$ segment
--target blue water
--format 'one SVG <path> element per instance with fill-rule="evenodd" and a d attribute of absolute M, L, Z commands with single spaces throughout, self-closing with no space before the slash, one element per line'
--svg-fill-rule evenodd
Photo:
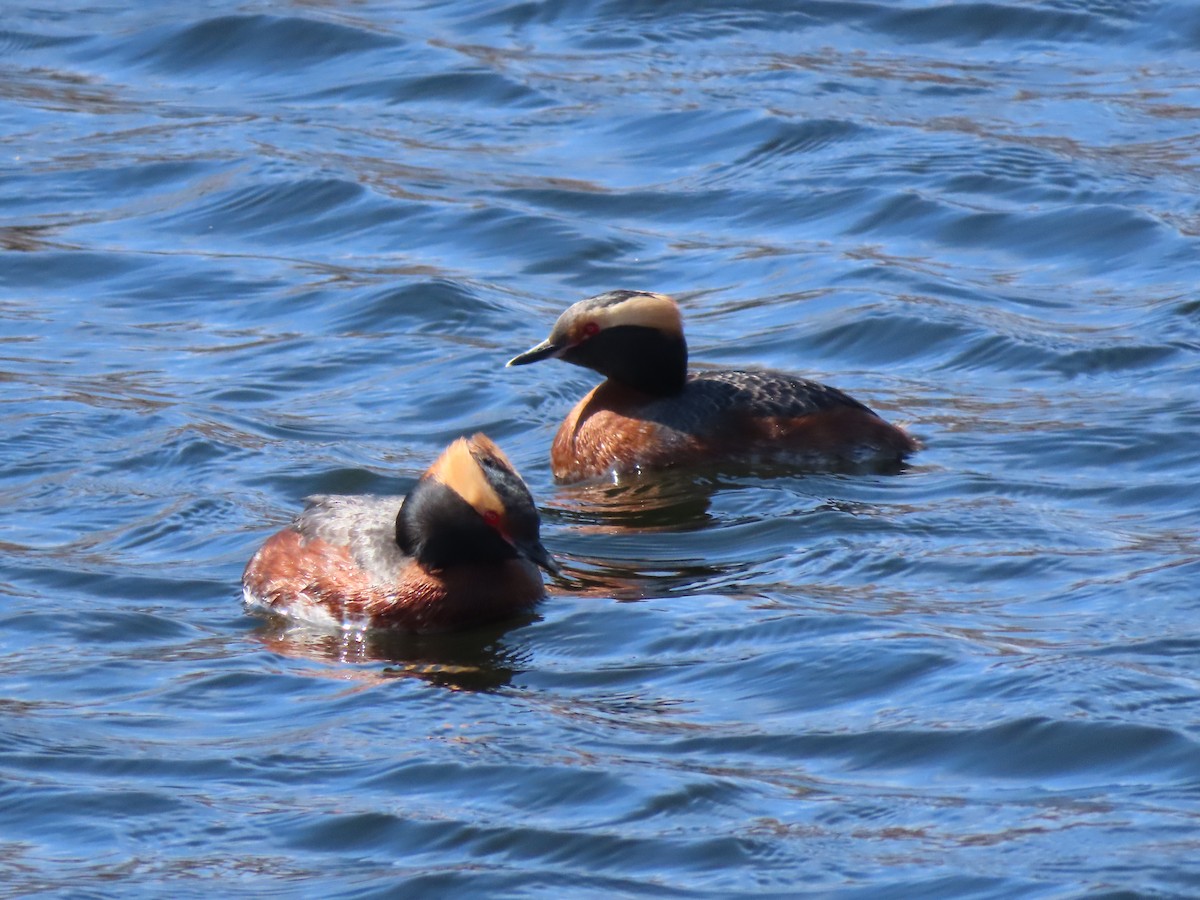
<path fill-rule="evenodd" d="M 1183 2 L 573 2 L 471 3 L 174 2 L 113 4 L 14 0 L 0 18 L 0 447 L 0 894 L 72 897 L 1086 897 L 1200 896 L 1200 6 Z M 596 379 L 557 362 L 506 372 L 503 362 L 541 338 L 568 303 L 614 287 L 668 291 L 681 299 L 696 361 L 783 368 L 836 384 L 910 429 L 928 445 L 899 476 L 669 475 L 617 486 L 554 486 L 547 451 L 557 422 Z M 450 438 L 479 429 L 496 439 L 523 472 L 543 511 L 545 541 L 567 570 L 536 615 L 482 631 L 428 638 L 307 632 L 244 615 L 237 581 L 249 554 L 313 492 L 403 493 Z"/>

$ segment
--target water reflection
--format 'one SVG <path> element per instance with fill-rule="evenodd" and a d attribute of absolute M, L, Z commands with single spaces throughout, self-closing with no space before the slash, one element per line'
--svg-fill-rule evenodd
<path fill-rule="evenodd" d="M 638 478 L 626 479 L 618 483 L 587 483 L 559 486 L 556 495 L 548 504 L 558 521 L 578 528 L 585 533 L 608 533 L 621 530 L 660 531 L 683 531 L 698 530 L 714 523 L 709 511 L 711 498 L 718 486 L 714 480 L 680 472 L 669 472 Z"/>
<path fill-rule="evenodd" d="M 738 574 L 746 566 L 734 564 L 711 564 L 696 560 L 684 560 L 668 563 L 648 559 L 630 558 L 576 557 L 575 563 L 565 568 L 570 585 L 569 592 L 575 596 L 610 598 L 626 602 L 677 594 L 685 594 L 737 580 Z"/>
<path fill-rule="evenodd" d="M 687 536 L 722 534 L 721 522 L 711 509 L 713 498 L 723 485 L 710 475 L 683 471 L 655 473 L 619 483 L 590 483 L 560 486 L 544 511 L 546 520 L 561 530 L 566 545 L 558 554 L 564 572 L 557 585 L 571 595 L 611 598 L 630 601 L 707 588 L 734 578 L 746 567 L 744 557 L 733 560 L 697 555 L 696 546 Z"/>
<path fill-rule="evenodd" d="M 351 665 L 355 668 L 338 667 L 317 673 L 325 676 L 374 684 L 396 678 L 414 677 L 440 687 L 466 691 L 490 691 L 506 686 L 515 674 L 528 666 L 528 651 L 519 644 L 509 644 L 504 639 L 507 634 L 536 620 L 536 615 L 526 615 L 491 626 L 453 634 L 417 635 L 379 629 L 363 631 L 329 631 L 274 618 L 263 622 L 253 635 L 267 649 L 282 656 Z M 388 663 L 381 669 L 371 664 Z"/>

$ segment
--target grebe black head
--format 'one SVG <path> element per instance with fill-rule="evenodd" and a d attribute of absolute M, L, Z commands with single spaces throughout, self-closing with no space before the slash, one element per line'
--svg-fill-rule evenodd
<path fill-rule="evenodd" d="M 680 311 L 674 300 L 665 295 L 651 292 L 620 290 L 597 295 L 574 304 L 560 315 L 547 339 L 509 361 L 509 367 L 555 358 L 588 368 L 628 387 L 657 396 L 675 394 L 682 390 L 687 376 L 687 350 Z"/>
<path fill-rule="evenodd" d="M 529 490 L 503 452 L 486 436 L 478 433 L 471 438 L 460 438 L 450 445 L 421 478 L 405 500 L 396 517 L 396 540 L 402 550 L 427 568 L 438 570 L 464 563 L 497 562 L 522 556 L 554 574 L 560 571 L 540 542 L 540 520 Z"/>

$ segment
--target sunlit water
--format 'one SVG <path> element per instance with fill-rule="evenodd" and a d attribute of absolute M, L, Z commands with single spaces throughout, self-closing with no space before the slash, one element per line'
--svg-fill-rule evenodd
<path fill-rule="evenodd" d="M 0 698 L 0 893 L 72 896 L 1043 897 L 1200 894 L 1200 298 L 1200 6 L 1179 2 L 860 3 L 242 3 L 8 4 L 0 21 L 0 490 Z M 555 487 L 546 458 L 556 423 L 596 379 L 559 363 L 504 371 L 570 301 L 619 286 L 667 291 L 682 299 L 695 361 L 783 368 L 837 384 L 909 428 L 928 445 L 899 476 L 674 475 L 617 486 Z M 479 429 L 497 439 L 525 475 L 543 511 L 545 541 L 567 570 L 537 615 L 479 632 L 430 638 L 293 630 L 243 614 L 237 580 L 252 550 L 313 492 L 403 493 L 450 438 Z"/>

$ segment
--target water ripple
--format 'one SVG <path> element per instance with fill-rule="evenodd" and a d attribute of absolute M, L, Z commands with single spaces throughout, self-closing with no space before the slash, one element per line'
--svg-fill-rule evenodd
<path fill-rule="evenodd" d="M 210 18 L 183 27 L 145 33 L 120 47 L 120 54 L 133 64 L 144 65 L 164 73 L 196 76 L 210 72 L 267 77 L 296 74 L 346 55 L 367 53 L 397 46 L 400 42 L 372 31 L 308 18 L 261 15 L 229 15 Z"/>
<path fill-rule="evenodd" d="M 1196 12 L 1174 2 L 856 2 L 693 4 L 670 2 L 237 5 L 10 5 L 0 36 L 0 409 L 7 439 L 0 446 L 0 708 L 0 872 L 10 892 L 154 896 L 287 895 L 1004 897 L 1197 892 L 1196 659 L 1198 353 Z M 618 287 L 666 290 L 682 301 L 694 364 L 777 367 L 839 386 L 911 429 L 926 445 L 898 474 L 854 477 L 782 471 L 676 472 L 614 484 L 554 485 L 546 453 L 557 424 L 598 378 L 560 363 L 504 370 L 575 299 Z M 497 438 L 529 482 L 563 573 L 534 613 L 470 633 L 427 636 L 313 630 L 243 615 L 237 581 L 248 554 L 314 491 L 405 493 L 450 439 L 479 429 Z"/>

